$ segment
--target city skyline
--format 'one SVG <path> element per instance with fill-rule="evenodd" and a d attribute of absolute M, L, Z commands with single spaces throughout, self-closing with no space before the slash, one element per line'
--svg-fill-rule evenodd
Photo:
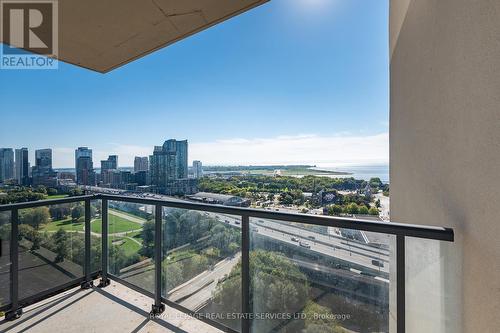
<path fill-rule="evenodd" d="M 137 61 L 104 76 L 62 63 L 57 71 L 2 72 L 2 93 L 5 97 L 2 112 L 2 122 L 23 124 L 22 131 L 10 126 L 0 132 L 1 147 L 26 147 L 32 152 L 37 148 L 52 147 L 54 168 L 72 167 L 72 151 L 79 146 L 91 146 L 97 162 L 109 155 L 118 155 L 122 165 L 133 166 L 133 156 L 143 156 L 157 142 L 169 137 L 189 139 L 191 148 L 190 161 L 201 160 L 205 165 L 262 164 L 379 163 L 388 162 L 388 43 L 386 39 L 388 8 L 387 2 L 368 3 L 364 1 L 302 0 L 293 2 L 277 0 Z M 30 163 L 34 165 L 34 157 L 30 153 Z"/>
<path fill-rule="evenodd" d="M 190 152 L 188 161 L 189 165 L 196 161 L 202 161 L 203 165 L 210 166 L 225 165 L 229 166 L 248 165 L 314 165 L 326 167 L 357 165 L 388 165 L 388 134 L 384 133 L 368 137 L 342 136 L 323 138 L 312 135 L 302 135 L 295 137 L 280 137 L 275 140 L 261 139 L 247 140 L 243 139 L 227 140 L 208 143 L 190 143 Z M 112 151 L 97 151 L 92 147 L 79 145 L 73 148 L 37 148 L 28 148 L 28 160 L 30 165 L 36 165 L 35 151 L 48 149 L 52 150 L 52 161 L 54 169 L 72 169 L 76 167 L 75 154 L 75 149 L 82 148 L 89 148 L 92 152 L 93 161 L 97 164 L 93 169 L 100 169 L 101 162 L 106 160 L 111 156 L 117 156 L 120 161 L 120 168 L 134 168 L 134 158 L 139 157 L 149 157 L 153 152 L 155 146 L 147 147 L 120 145 L 116 145 L 116 149 Z M 359 160 L 352 158 L 334 161 L 329 161 L 319 155 L 326 155 L 321 150 L 323 146 L 316 143 L 330 142 L 329 146 L 331 151 L 351 150 L 353 155 L 365 150 L 365 159 Z M 275 149 L 280 149 L 281 142 L 289 142 L 282 149 L 286 149 L 283 154 L 293 157 L 287 160 L 276 160 L 267 162 L 263 160 L 254 162 L 244 155 L 249 151 L 261 150 L 262 156 L 273 156 Z M 224 155 L 234 153 L 230 162 L 217 162 L 213 155 Z M 297 151 L 307 157 L 303 160 L 293 159 Z M 4 149 L 17 149 L 26 148 L 26 146 L 18 147 L 0 147 Z M 314 147 L 307 153 L 308 145 Z M 262 146 L 269 146 L 273 149 L 266 149 Z M 127 152 L 128 147 L 135 148 Z M 313 158 L 314 154 L 318 154 L 318 158 Z M 196 157 L 204 155 L 205 159 Z M 369 152 L 370 147 L 376 149 Z"/>

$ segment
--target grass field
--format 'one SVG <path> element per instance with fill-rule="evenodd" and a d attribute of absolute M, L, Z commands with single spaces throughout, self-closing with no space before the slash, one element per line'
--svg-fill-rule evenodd
<path fill-rule="evenodd" d="M 136 215 L 120 210 L 113 209 L 109 209 L 109 212 L 112 216 L 113 214 L 113 212 L 119 213 L 120 214 L 129 216 L 134 219 L 139 219 L 143 221 L 144 222 L 146 222 L 146 218 L 145 220 L 143 217 Z"/>
<path fill-rule="evenodd" d="M 138 231 L 134 232 L 129 232 L 125 235 L 132 238 L 140 242 L 142 242 L 142 240 L 141 231 Z"/>
<path fill-rule="evenodd" d="M 57 221 L 52 222 L 45 225 L 46 226 L 42 228 L 42 231 L 55 232 L 62 228 L 63 230 L 68 231 L 83 231 L 84 229 L 84 222 L 82 218 L 79 222 L 73 223 L 71 218 L 68 218 L 68 219 Z"/>
<path fill-rule="evenodd" d="M 110 239 L 110 245 L 114 242 L 118 242 L 123 241 L 123 242 L 120 246 L 124 251 L 126 256 L 129 256 L 137 253 L 141 249 L 141 245 L 128 238 L 124 237 L 112 237 L 112 239 Z"/>
<path fill-rule="evenodd" d="M 109 225 L 108 230 L 110 234 L 115 233 L 129 232 L 130 231 L 141 229 L 141 224 L 127 220 L 127 219 L 110 214 L 108 220 Z M 51 222 L 46 225 L 41 229 L 44 231 L 55 232 L 62 228 L 63 230 L 70 231 L 84 231 L 84 219 L 82 218 L 77 222 L 72 222 L 72 218 L 68 218 L 63 220 Z M 91 228 L 92 232 L 98 233 L 102 233 L 102 222 L 100 218 L 95 220 L 91 221 Z M 140 241 L 140 232 L 130 233 L 130 236 Z"/>
<path fill-rule="evenodd" d="M 127 220 L 127 219 L 110 214 L 109 213 L 108 222 L 108 231 L 110 234 L 115 233 L 127 232 L 135 230 L 141 229 L 141 224 Z M 92 222 L 91 226 L 92 232 L 98 233 L 102 233 L 102 223 L 101 219 L 97 219 Z"/>
<path fill-rule="evenodd" d="M 48 199 L 59 199 L 68 197 L 68 195 L 67 194 L 64 194 L 60 195 L 49 195 L 45 198 Z"/>
<path fill-rule="evenodd" d="M 114 236 L 110 235 L 109 240 L 110 246 L 113 242 L 122 241 L 124 242 L 119 245 L 124 251 L 126 256 L 130 256 L 136 254 L 141 249 L 141 245 L 137 243 L 142 243 L 141 231 L 131 231 L 141 229 L 141 224 L 137 223 L 115 215 L 109 214 L 108 224 L 109 222 L 109 233 L 126 233 L 126 237 L 120 236 Z M 84 219 L 82 218 L 77 222 L 73 222 L 71 218 L 68 218 L 63 220 L 50 222 L 43 227 L 41 231 L 54 232 L 58 231 L 60 229 L 70 232 L 71 231 L 84 231 Z M 102 224 L 101 219 L 96 219 L 91 221 L 91 231 L 97 233 L 102 233 Z"/>

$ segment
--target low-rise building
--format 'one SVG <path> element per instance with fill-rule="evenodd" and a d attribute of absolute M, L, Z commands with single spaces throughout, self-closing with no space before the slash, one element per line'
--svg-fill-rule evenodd
<path fill-rule="evenodd" d="M 194 201 L 211 204 L 216 204 L 230 206 L 246 207 L 250 206 L 250 200 L 237 196 L 213 193 L 203 192 L 199 192 L 195 194 L 187 197 Z"/>

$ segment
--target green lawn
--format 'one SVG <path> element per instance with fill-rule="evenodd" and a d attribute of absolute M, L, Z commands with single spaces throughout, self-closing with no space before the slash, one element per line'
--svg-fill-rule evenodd
<path fill-rule="evenodd" d="M 46 199 L 59 199 L 68 197 L 68 195 L 67 194 L 63 194 L 61 195 L 48 195 Z"/>
<path fill-rule="evenodd" d="M 110 214 L 108 220 L 109 225 L 108 228 L 109 233 L 129 232 L 129 231 L 141 229 L 141 224 Z M 47 224 L 41 229 L 44 231 L 55 232 L 62 228 L 67 231 L 84 231 L 84 219 L 82 218 L 77 222 L 73 223 L 71 218 L 58 221 L 54 221 Z M 91 221 L 91 228 L 92 232 L 98 233 L 102 233 L 102 223 L 101 219 L 96 219 Z M 127 236 L 133 237 L 139 241 L 141 240 L 140 232 L 129 233 Z"/>
<path fill-rule="evenodd" d="M 141 249 L 141 245 L 138 244 L 132 240 L 125 237 L 113 237 L 113 238 L 109 240 L 109 245 L 111 246 L 113 240 L 114 242 L 125 241 L 120 245 L 119 245 L 124 251 L 126 256 L 129 256 L 137 253 Z"/>
<path fill-rule="evenodd" d="M 141 224 L 134 222 L 128 220 L 121 217 L 115 215 L 109 214 L 108 221 L 108 231 L 110 234 L 115 233 L 132 231 L 133 230 L 141 229 Z M 92 232 L 98 233 L 102 233 L 102 223 L 101 219 L 97 219 L 92 221 L 91 228 Z"/>
<path fill-rule="evenodd" d="M 141 231 L 138 231 L 134 232 L 130 232 L 125 235 L 132 238 L 134 238 L 136 240 L 140 242 L 142 242 L 142 235 Z"/>
<path fill-rule="evenodd" d="M 83 231 L 84 229 L 84 222 L 82 218 L 79 222 L 73 223 L 71 218 L 67 219 L 58 221 L 51 222 L 45 225 L 42 229 L 43 231 L 54 232 L 55 232 L 62 228 L 63 230 L 70 231 Z"/>
<path fill-rule="evenodd" d="M 142 221 L 146 222 L 146 218 L 145 220 L 143 217 L 127 212 L 121 210 L 113 209 L 110 208 L 109 210 L 109 214 L 112 215 L 113 215 L 113 211 L 114 212 L 125 215 L 129 216 L 133 218 L 142 220 Z"/>

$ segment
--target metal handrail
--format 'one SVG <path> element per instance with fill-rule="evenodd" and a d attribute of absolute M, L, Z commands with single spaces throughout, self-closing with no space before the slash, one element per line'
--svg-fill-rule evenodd
<path fill-rule="evenodd" d="M 343 228 L 410 237 L 447 241 L 454 242 L 454 232 L 452 228 L 419 225 L 390 222 L 378 222 L 360 219 L 351 218 L 280 212 L 258 209 L 198 203 L 178 200 L 141 198 L 120 195 L 94 194 L 64 198 L 0 205 L 0 211 L 8 211 L 14 209 L 22 209 L 53 205 L 91 200 L 108 199 L 106 200 L 152 205 L 157 205 L 163 207 L 176 208 L 233 215 L 242 216 L 272 220 L 276 220 L 306 224 Z"/>
<path fill-rule="evenodd" d="M 95 195 L 84 195 L 80 196 L 75 196 L 63 198 L 53 199 L 49 199 L 34 201 L 23 202 L 10 204 L 0 205 L 0 212 L 4 211 L 8 211 L 16 209 L 23 209 L 55 205 L 70 203 L 78 202 L 82 202 L 88 199 L 94 200 L 99 198 Z"/>

